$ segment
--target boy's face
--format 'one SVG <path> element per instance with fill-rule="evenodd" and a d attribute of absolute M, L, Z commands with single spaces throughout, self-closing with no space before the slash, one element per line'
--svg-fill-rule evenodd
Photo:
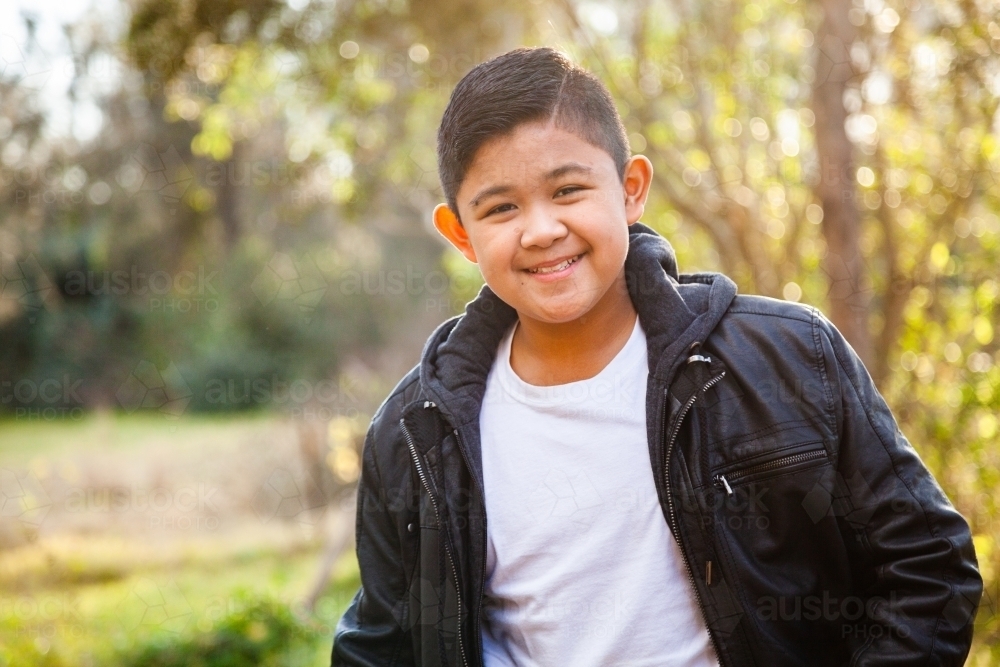
<path fill-rule="evenodd" d="M 519 125 L 511 135 L 490 140 L 479 148 L 456 197 L 462 224 L 444 203 L 434 210 L 435 227 L 471 261 L 478 263 L 485 281 L 498 296 L 525 317 L 554 325 L 578 320 L 605 299 L 630 299 L 624 285 L 624 262 L 628 247 L 628 226 L 641 218 L 653 168 L 644 156 L 633 156 L 628 163 L 624 183 L 619 179 L 613 159 L 607 152 L 546 121 Z"/>

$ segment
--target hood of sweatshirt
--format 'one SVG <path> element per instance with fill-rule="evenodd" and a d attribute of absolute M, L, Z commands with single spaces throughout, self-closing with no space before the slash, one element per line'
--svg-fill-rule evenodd
<path fill-rule="evenodd" d="M 719 273 L 679 274 L 674 250 L 665 238 L 646 225 L 637 222 L 629 226 L 629 245 L 625 262 L 625 269 L 628 291 L 646 336 L 650 377 L 668 384 L 693 343 L 703 342 L 725 313 L 737 293 L 735 282 Z M 518 317 L 515 310 L 484 285 L 476 298 L 467 304 L 465 313 L 445 321 L 432 333 L 424 347 L 420 364 L 420 382 L 453 426 L 463 431 L 474 474 L 481 481 L 481 457 L 478 429 L 479 412 L 486 387 L 486 380 L 502 338 Z"/>

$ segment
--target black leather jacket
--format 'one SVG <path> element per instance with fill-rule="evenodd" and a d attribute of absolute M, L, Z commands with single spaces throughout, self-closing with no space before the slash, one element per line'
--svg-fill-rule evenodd
<path fill-rule="evenodd" d="M 647 336 L 649 367 L 646 410 L 650 464 L 665 519 L 678 542 L 721 665 L 962 665 L 968 652 L 982 585 L 969 529 L 903 435 L 856 354 L 833 325 L 814 308 L 755 296 L 737 296 L 734 283 L 720 274 L 678 274 L 672 248 L 656 232 L 638 222 L 632 226 L 625 268 L 629 293 Z M 486 557 L 486 525 L 478 420 L 486 379 L 501 337 L 513 323 L 516 313 L 485 286 L 463 315 L 447 320 L 429 337 L 420 363 L 402 380 L 376 412 L 366 438 L 358 497 L 356 535 L 362 585 L 336 628 L 332 665 L 482 665 L 480 628 Z"/>

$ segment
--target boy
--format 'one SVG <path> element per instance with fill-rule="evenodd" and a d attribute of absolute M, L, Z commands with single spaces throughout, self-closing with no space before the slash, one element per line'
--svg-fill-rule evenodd
<path fill-rule="evenodd" d="M 478 263 L 487 284 L 463 315 L 447 320 L 428 339 L 420 363 L 401 381 L 375 414 L 365 442 L 357 515 L 357 548 L 362 585 L 335 631 L 333 665 L 788 665 L 963 664 L 982 587 L 969 530 L 901 433 L 854 351 L 815 308 L 758 297 L 736 295 L 735 283 L 720 274 L 679 274 L 669 243 L 640 222 L 653 171 L 648 158 L 630 155 L 625 131 L 609 94 L 598 80 L 550 48 L 515 50 L 473 68 L 455 88 L 439 129 L 439 170 L 447 201 L 434 209 L 434 226 L 469 260 Z"/>

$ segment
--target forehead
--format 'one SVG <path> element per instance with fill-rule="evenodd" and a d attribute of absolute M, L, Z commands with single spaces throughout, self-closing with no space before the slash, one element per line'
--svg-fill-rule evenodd
<path fill-rule="evenodd" d="M 597 177 L 615 169 L 614 161 L 608 153 L 588 142 L 573 132 L 558 127 L 553 123 L 546 121 L 521 124 L 508 134 L 490 139 L 478 149 L 461 185 L 458 194 L 460 202 L 464 193 L 466 200 L 480 187 L 498 184 L 521 186 L 539 182 L 554 169 L 571 162 L 581 164 L 591 168 Z"/>

